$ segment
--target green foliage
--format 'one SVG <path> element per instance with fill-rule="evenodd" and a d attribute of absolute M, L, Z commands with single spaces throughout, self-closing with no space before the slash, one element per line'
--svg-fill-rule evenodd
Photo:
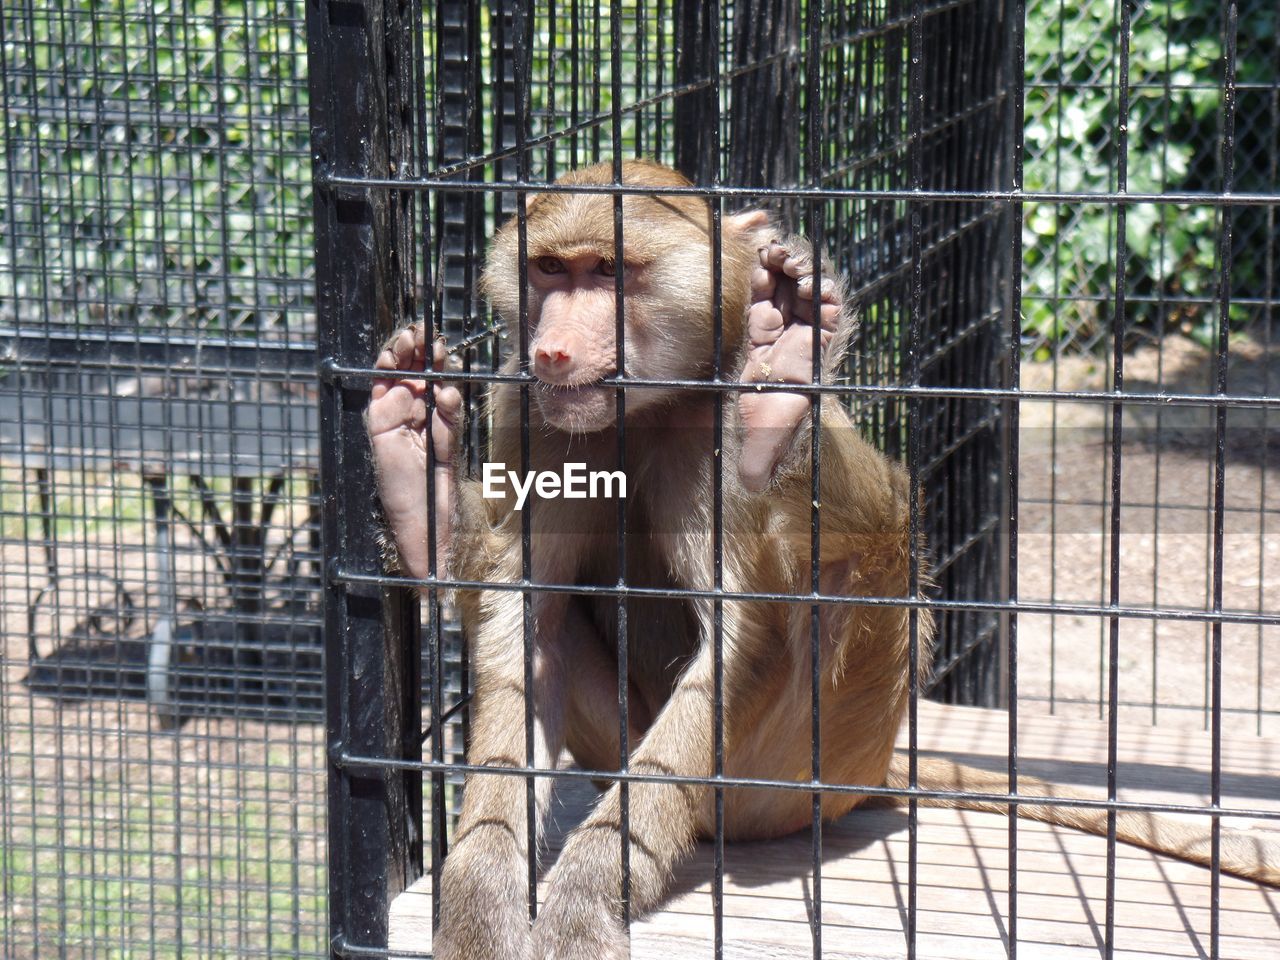
<path fill-rule="evenodd" d="M 1217 192 L 1222 189 L 1219 136 L 1224 67 L 1220 5 L 1202 0 L 1149 0 L 1133 5 L 1128 50 L 1129 110 L 1121 117 L 1119 89 L 1122 46 L 1117 5 L 1111 0 L 1034 0 L 1027 13 L 1025 180 L 1027 189 L 1092 194 L 1119 189 L 1121 145 L 1126 142 L 1127 188 L 1130 193 Z M 1024 318 L 1032 350 L 1046 356 L 1051 348 L 1069 343 L 1087 349 L 1097 346 L 1110 328 L 1116 285 L 1118 209 L 1114 204 L 1026 204 L 1024 224 Z M 1212 206 L 1145 203 L 1126 208 L 1126 327 L 1178 328 L 1202 339 L 1212 336 L 1217 320 L 1219 211 Z M 1241 13 L 1237 79 L 1274 85 L 1274 11 Z M 1232 279 L 1233 296 L 1263 296 L 1263 252 L 1238 245 Z M 1267 151 L 1238 149 L 1233 159 L 1239 184 L 1266 164 Z M 1251 101 L 1241 97 L 1236 118 L 1243 127 L 1253 124 Z M 1251 221 L 1246 213 L 1232 229 L 1237 237 Z M 1233 320 L 1248 320 L 1248 310 L 1233 310 Z"/>
<path fill-rule="evenodd" d="M 0 225 L 0 297 L 7 322 L 168 327 L 185 331 L 261 335 L 279 330 L 292 314 L 309 313 L 311 294 L 310 180 L 302 0 L 162 0 L 147 4 L 54 0 L 0 9 L 5 39 L 6 145 L 0 168 L 12 191 L 11 209 Z"/>

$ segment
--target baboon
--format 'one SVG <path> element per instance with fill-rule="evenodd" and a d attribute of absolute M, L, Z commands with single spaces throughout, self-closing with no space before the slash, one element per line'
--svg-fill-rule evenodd
<path fill-rule="evenodd" d="M 621 260 L 615 247 L 613 198 L 603 192 L 544 192 L 526 205 L 529 461 L 533 470 L 557 470 L 569 462 L 612 471 L 620 452 L 616 374 L 635 379 L 805 385 L 832 380 L 847 348 L 855 317 L 840 278 L 824 268 L 817 284 L 811 248 L 757 210 L 724 217 L 720 226 L 720 342 L 715 340 L 711 211 L 700 196 L 663 191 L 690 185 L 679 173 L 651 162 L 624 162 L 621 182 L 647 191 L 624 196 Z M 713 502 L 717 461 L 722 462 L 721 585 L 725 591 L 803 596 L 811 594 L 811 393 L 740 389 L 718 403 L 713 390 L 625 386 L 626 552 L 620 557 L 618 503 L 532 495 L 531 584 L 612 585 L 633 587 L 711 592 L 716 586 Z M 454 844 L 443 868 L 441 917 L 433 948 L 439 960 L 608 959 L 627 955 L 621 895 L 619 786 L 608 788 L 552 866 L 535 924 L 528 921 L 525 781 L 509 775 L 470 774 Z M 394 335 L 379 356 L 368 419 L 384 509 L 401 571 L 425 579 L 432 535 L 440 574 L 469 581 L 514 584 L 522 580 L 521 516 L 512 493 L 487 500 L 458 467 L 462 398 L 456 387 L 395 376 L 445 364 L 446 350 L 415 325 Z M 624 605 L 630 772 L 705 778 L 713 774 L 714 603 L 705 596 L 631 595 Z M 722 605 L 724 774 L 807 782 L 811 763 L 811 607 L 806 603 L 725 600 Z M 906 786 L 907 762 L 893 747 L 909 701 L 910 617 L 908 605 L 823 603 L 819 612 L 822 780 L 838 784 Z M 840 403 L 820 403 L 819 590 L 840 597 L 908 598 L 911 584 L 910 486 L 906 471 L 861 438 Z M 564 747 L 587 770 L 616 771 L 620 760 L 617 597 L 532 591 L 534 763 L 550 770 Z M 490 766 L 524 766 L 526 757 L 523 601 L 520 591 L 458 591 L 475 680 L 469 761 Z M 629 787 L 630 909 L 640 913 L 660 902 L 676 862 L 715 825 L 710 787 L 634 781 Z M 761 839 L 785 835 L 811 824 L 812 798 L 806 791 L 726 789 L 723 827 L 727 839 Z M 513 220 L 494 236 L 481 287 L 497 314 L 514 324 L 521 314 L 519 236 Z M 485 458 L 512 467 L 521 464 L 521 388 L 507 382 L 487 396 L 491 439 Z M 1208 838 L 1124 813 L 1118 817 L 1119 838 L 1207 863 Z M 920 757 L 917 782 L 925 788 L 1006 791 L 1005 777 Z M 1105 812 L 1023 804 L 1018 813 L 1106 834 Z M 1278 873 L 1224 832 L 1223 868 L 1274 884 Z M 933 619 L 924 608 L 916 612 L 920 676 L 927 672 Z M 609 185 L 613 167 L 606 163 L 570 172 L 563 184 Z M 820 803 L 824 818 L 840 817 L 864 797 L 828 791 Z M 427 443 L 434 446 L 437 529 L 428 530 Z M 617 272 L 623 272 L 622 350 L 616 340 Z M 537 817 L 547 813 L 551 779 L 538 777 Z M 1019 792 L 1034 795 L 1048 786 L 1022 778 Z M 426 389 L 434 389 L 434 420 L 427 430 Z M 815 365 L 813 323 L 820 327 L 821 356 Z M 518 356 L 502 370 L 520 372 Z"/>

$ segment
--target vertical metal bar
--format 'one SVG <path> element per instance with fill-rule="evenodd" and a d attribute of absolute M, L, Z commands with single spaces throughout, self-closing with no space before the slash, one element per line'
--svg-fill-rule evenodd
<path fill-rule="evenodd" d="M 724 393 L 718 390 L 713 395 L 713 545 L 713 590 L 716 594 L 712 602 L 713 686 L 713 775 L 717 778 L 724 776 L 724 640 L 723 601 L 719 594 L 723 589 L 724 514 L 723 509 L 723 437 Z M 719 55 L 721 14 L 718 0 L 709 0 L 702 14 L 709 34 L 707 46 L 712 52 L 710 99 L 712 111 L 703 123 L 709 132 L 709 182 L 713 187 L 721 184 L 721 163 Z M 711 281 L 713 332 L 713 379 L 720 381 L 723 375 L 723 209 L 721 196 L 715 195 L 708 199 L 711 221 Z M 721 960 L 724 950 L 724 788 L 718 784 L 713 789 L 713 960 Z"/>
<path fill-rule="evenodd" d="M 58 576 L 58 563 L 55 545 L 54 499 L 50 469 L 45 466 L 38 466 L 35 471 L 37 484 L 39 511 L 39 518 L 46 573 L 52 582 Z"/>
<path fill-rule="evenodd" d="M 413 26 L 421 21 L 411 1 L 401 0 L 387 7 L 387 81 L 388 171 L 396 177 L 411 177 L 421 154 L 415 150 L 417 136 L 425 136 L 425 129 L 414 129 L 419 118 L 414 112 L 421 90 L 414 73 L 422 52 Z M 417 591 L 400 589 L 391 599 L 399 608 L 399 639 L 403 647 L 397 669 L 398 675 L 389 694 L 398 697 L 398 723 L 388 734 L 399 739 L 398 756 L 410 760 L 421 760 L 422 637 Z M 415 237 L 416 195 L 410 190 L 389 196 L 392 241 L 391 260 L 391 289 L 393 328 L 412 322 L 416 315 L 418 241 Z M 421 771 L 403 771 L 401 777 L 405 803 L 403 853 L 405 886 L 423 873 L 423 779 Z M 428 497 L 429 527 L 433 528 L 435 505 L 434 447 L 428 431 Z M 439 591 L 433 587 L 429 592 L 434 648 L 439 651 L 440 610 Z M 432 335 L 432 300 L 428 295 L 425 310 L 428 336 Z M 423 223 L 430 223 L 429 195 L 422 198 Z M 429 542 L 430 571 L 435 574 L 435 538 Z M 428 267 L 423 276 L 424 289 L 431 290 L 432 276 Z M 428 249 L 432 237 L 428 230 L 420 240 Z M 428 390 L 428 407 L 434 406 L 434 394 Z M 443 685 L 437 657 L 436 679 Z"/>
<path fill-rule="evenodd" d="M 811 0 L 807 7 L 805 133 L 806 140 L 805 179 L 811 186 L 818 187 L 822 184 L 822 148 L 823 144 L 821 67 L 823 2 Z M 821 457 L 820 453 L 821 435 L 822 394 L 816 391 L 811 394 L 810 444 L 811 496 L 810 590 L 815 595 L 821 593 Z M 821 317 L 822 259 L 825 245 L 822 200 L 809 200 L 806 218 L 812 249 L 815 320 L 812 325 L 812 382 L 820 383 L 822 367 Z M 810 604 L 811 709 L 811 780 L 815 785 L 822 781 L 821 689 L 821 621 L 819 604 Z M 812 947 L 815 960 L 822 957 L 822 860 L 823 842 L 821 789 L 815 789 L 812 795 Z"/>
<path fill-rule="evenodd" d="M 591 17 L 590 22 L 591 28 L 593 68 L 591 74 L 591 111 L 593 117 L 600 117 L 602 110 L 601 63 L 602 55 L 601 18 L 598 14 L 599 0 L 595 0 L 597 15 Z M 598 123 L 591 126 L 591 155 L 593 164 L 601 161 L 602 126 Z"/>
<path fill-rule="evenodd" d="M 177 726 L 178 706 L 171 681 L 174 636 L 177 624 L 177 607 L 175 573 L 173 558 L 173 538 L 172 497 L 169 490 L 169 476 L 164 472 L 148 472 L 143 479 L 151 491 L 154 514 L 156 578 L 158 582 L 157 619 L 147 643 L 147 699 L 152 710 L 163 727 Z"/>
<path fill-rule="evenodd" d="M 1270 91 L 1268 111 L 1268 127 L 1271 132 L 1265 183 L 1280 184 L 1280 16 L 1273 20 L 1271 75 L 1274 81 Z M 1262 289 L 1264 304 L 1261 312 L 1264 317 L 1275 316 L 1277 307 L 1277 262 L 1280 251 L 1280 233 L 1277 229 L 1277 208 L 1273 205 L 1266 208 L 1263 234 L 1266 238 Z M 1255 663 L 1256 678 L 1255 685 L 1255 734 L 1263 736 L 1264 690 L 1276 688 L 1265 683 L 1264 647 L 1267 629 L 1259 624 L 1257 629 Z M 1265 546 L 1275 534 L 1267 525 L 1267 511 L 1260 508 L 1258 512 L 1258 572 L 1257 609 L 1265 610 L 1268 565 Z M 1268 454 L 1272 451 L 1270 433 L 1274 420 L 1270 411 L 1263 410 L 1261 416 L 1262 451 L 1260 473 L 1259 506 L 1268 502 L 1269 485 L 1275 482 L 1268 469 Z M 1273 324 L 1264 324 L 1262 343 L 1264 355 L 1270 355 L 1273 348 Z M 1264 376 L 1263 395 L 1274 395 L 1276 382 L 1269 366 Z"/>
<path fill-rule="evenodd" d="M 329 914 L 333 956 L 347 943 L 378 947 L 386 946 L 388 903 L 407 884 L 413 867 L 408 838 L 414 789 L 412 779 L 394 771 L 353 769 L 336 761 L 342 751 L 401 759 L 408 741 L 417 742 L 417 689 L 409 689 L 416 649 L 416 600 L 409 591 L 344 585 L 328 575 L 337 562 L 367 571 L 381 570 L 373 467 L 363 423 L 368 384 L 346 384 L 326 376 L 321 383 L 321 461 L 327 736 L 329 756 Z M 318 0 L 307 7 L 314 192 L 318 351 L 320 364 L 369 365 L 380 342 L 406 318 L 411 292 L 404 289 L 412 257 L 401 197 L 384 191 L 339 191 L 328 184 L 327 175 L 387 177 L 404 172 L 400 133 L 411 121 L 406 106 L 386 99 L 404 93 L 404 84 L 388 84 L 388 76 L 403 68 L 405 26 L 399 6 L 368 0 L 364 4 Z"/>
<path fill-rule="evenodd" d="M 467 4 L 439 3 L 435 23 L 433 77 L 430 89 L 427 85 L 426 66 L 420 54 L 414 57 L 414 80 L 411 97 L 415 102 L 416 143 L 414 169 L 420 171 L 429 157 L 427 89 L 433 94 L 435 163 L 443 165 L 468 143 L 472 120 L 465 104 L 471 96 L 468 57 L 471 47 Z M 423 197 L 420 219 L 423 279 L 424 337 L 428 353 L 424 362 L 434 364 L 434 341 L 446 307 L 451 252 L 460 259 L 464 283 L 455 296 L 461 301 L 455 308 L 465 316 L 469 303 L 467 242 L 470 198 L 444 197 L 436 205 L 434 221 L 429 194 Z M 442 613 L 438 587 L 428 590 L 427 661 L 430 665 L 429 700 L 431 761 L 443 762 L 445 738 L 443 703 L 445 683 Z M 440 875 L 448 848 L 448 810 L 445 802 L 446 782 L 444 772 L 434 771 L 430 779 L 430 862 L 433 928 L 440 924 Z M 440 571 L 434 532 L 437 525 L 434 427 L 435 389 L 426 391 L 427 469 L 424 479 L 428 509 L 428 574 L 434 578 Z M 424 51 L 424 0 L 412 0 L 414 50 Z M 419 674 L 413 688 L 421 691 L 423 657 L 415 658 Z M 447 126 L 461 112 L 464 121 Z"/>
<path fill-rule="evenodd" d="M 1049 597 L 1052 605 L 1058 598 L 1058 506 L 1059 404 L 1056 399 L 1051 402 L 1051 419 L 1049 487 L 1050 513 Z M 1057 639 L 1058 617 L 1055 612 L 1050 618 L 1049 682 L 1049 713 L 1056 714 L 1057 686 Z M 1053 306 L 1055 313 L 1062 309 L 1061 231 L 1055 231 L 1053 239 Z M 1053 345 L 1051 391 L 1056 394 L 1059 389 L 1061 342 L 1060 337 Z M 1062 182 L 1062 159 L 1063 149 L 1054 149 L 1054 189 L 1060 190 Z M 1063 141 L 1063 122 L 1065 110 L 1056 110 L 1054 138 L 1060 145 Z M 1058 31 L 1057 60 L 1064 63 L 1066 30 L 1059 26 Z M 1058 25 L 1065 24 L 1065 0 L 1058 0 L 1056 18 Z M 1063 97 L 1063 83 L 1060 77 L 1055 96 Z"/>
<path fill-rule="evenodd" d="M 612 172 L 613 184 L 621 186 L 623 177 L 622 116 L 622 12 L 620 0 L 610 0 L 610 51 Z M 616 628 L 617 690 L 619 709 L 619 771 L 625 774 L 629 771 L 629 625 L 626 597 L 619 595 L 616 605 L 617 624 Z M 619 192 L 613 195 L 615 314 L 615 334 L 617 377 L 623 381 L 626 376 L 624 219 L 623 195 Z M 629 930 L 631 919 L 630 799 L 629 782 L 619 781 L 620 818 L 621 904 L 623 925 Z M 619 497 L 616 505 L 618 586 L 625 587 L 627 580 L 627 515 L 625 498 Z M 625 387 L 617 386 L 615 400 L 617 469 L 626 476 L 626 402 Z"/>
<path fill-rule="evenodd" d="M 546 20 L 546 51 L 545 130 L 553 134 L 558 133 L 557 127 L 558 113 L 556 97 L 558 89 L 557 78 L 557 36 L 558 22 L 555 0 L 548 0 L 545 6 Z M 555 181 L 557 174 L 556 150 L 562 141 L 559 136 L 552 136 L 547 139 L 545 166 L 545 176 L 548 181 Z M 619 105 L 615 102 L 614 107 L 615 111 L 619 109 Z"/>
<path fill-rule="evenodd" d="M 1230 194 L 1234 183 L 1237 29 L 1237 6 L 1234 0 L 1224 0 L 1222 15 L 1224 56 L 1222 96 L 1220 159 L 1223 194 Z M 1233 208 L 1225 203 L 1221 208 L 1221 222 L 1218 243 L 1219 288 L 1218 293 L 1218 323 L 1214 393 L 1220 397 L 1227 395 L 1231 298 Z M 1215 433 L 1212 578 L 1212 609 L 1216 614 L 1222 612 L 1224 585 L 1225 472 L 1227 408 L 1219 403 L 1215 410 Z M 1211 810 L 1221 808 L 1222 690 L 1222 620 L 1214 620 L 1211 631 L 1212 656 L 1211 735 Z M 1213 816 L 1211 822 L 1210 960 L 1219 960 L 1221 934 L 1220 893 L 1221 817 Z"/>
<path fill-rule="evenodd" d="M 570 24 L 569 28 L 570 42 L 570 126 L 575 131 L 570 140 L 571 169 L 576 169 L 579 161 L 579 135 L 577 131 L 581 113 L 580 100 L 581 28 L 580 5 L 584 0 L 570 0 Z"/>
<path fill-rule="evenodd" d="M 1119 399 L 1124 391 L 1124 335 L 1126 330 L 1127 205 L 1121 202 L 1116 210 L 1114 311 L 1112 321 L 1112 371 L 1110 504 L 1109 519 L 1109 573 L 1108 604 L 1114 610 L 1120 603 L 1123 430 L 1123 404 Z M 1119 46 L 1116 129 L 1115 133 L 1117 193 L 1122 196 L 1127 192 L 1128 168 L 1129 56 L 1130 5 L 1123 2 L 1117 4 L 1119 19 L 1116 41 Z M 1118 798 L 1118 760 L 1117 755 L 1119 688 L 1119 615 L 1112 613 L 1108 617 L 1107 676 L 1107 791 L 1109 801 Z M 1113 807 L 1107 810 L 1106 905 L 1104 956 L 1109 960 L 1114 954 L 1117 813 Z"/>
<path fill-rule="evenodd" d="M 1157 407 L 1155 421 L 1155 442 L 1152 487 L 1153 502 L 1151 600 L 1153 608 L 1159 609 L 1161 605 L 1161 517 L 1163 494 L 1162 477 L 1164 410 Z M 1151 625 L 1151 705 L 1151 725 L 1158 723 L 1160 671 L 1160 618 L 1153 618 Z M 1173 84 L 1172 42 L 1165 41 L 1161 97 L 1161 120 L 1166 130 L 1171 128 L 1171 109 L 1174 97 Z M 1167 225 L 1169 208 L 1162 204 L 1159 208 L 1159 248 L 1157 263 L 1166 263 L 1168 238 Z M 1169 137 L 1161 141 L 1160 176 L 1160 193 L 1169 190 Z M 1157 343 L 1156 384 L 1163 388 L 1165 381 L 1165 338 L 1161 337 Z M 1166 282 L 1157 284 L 1156 317 L 1163 318 L 1166 313 Z M 1167 38 L 1172 36 L 1174 11 L 1171 5 L 1166 10 L 1162 25 Z"/>
<path fill-rule="evenodd" d="M 523 673 L 523 687 L 526 767 L 536 764 L 533 695 L 536 634 L 532 582 L 532 527 L 533 503 L 527 502 L 521 514 L 521 545 Z M 521 473 L 527 477 L 531 472 L 528 240 L 526 208 L 527 194 L 521 190 L 515 194 L 518 248 L 520 393 Z M 531 105 L 531 64 L 532 19 L 528 4 L 514 3 L 512 18 L 514 65 L 514 132 L 517 176 L 522 183 L 531 177 L 527 143 Z M 536 780 L 532 775 L 525 778 L 528 913 L 532 922 L 537 916 Z"/>
<path fill-rule="evenodd" d="M 1013 0 L 1008 21 L 1011 34 L 1008 51 L 1006 82 L 1010 91 L 1008 127 L 1010 146 L 1010 189 L 1016 194 L 1023 186 L 1025 82 L 1025 0 Z M 1018 597 L 1020 402 L 1015 397 L 1006 407 L 1007 433 L 1006 519 L 1007 531 L 1007 594 L 1010 604 L 1016 604 Z M 1023 204 L 1016 200 L 1010 204 L 1008 227 L 1010 265 L 1008 335 L 1006 362 L 1009 387 L 1016 392 L 1020 386 L 1022 318 L 1021 301 Z M 1013 609 L 1007 613 L 1007 713 L 1008 717 L 1007 770 L 1010 797 L 1017 797 L 1018 787 L 1018 613 Z M 1016 807 L 1011 807 L 1008 826 L 1008 959 L 1016 960 L 1018 948 L 1018 823 Z"/>
<path fill-rule="evenodd" d="M 428 90 L 438 95 L 445 71 L 439 70 L 428 87 L 423 32 L 425 24 L 422 0 L 402 0 L 397 42 L 401 59 L 393 101 L 400 103 L 403 114 L 414 116 L 412 129 L 399 129 L 398 172 L 407 176 L 421 171 L 431 155 L 427 109 Z M 404 265 L 409 272 L 404 312 L 412 318 L 417 309 L 412 299 L 421 288 L 425 344 L 429 344 L 425 364 L 433 366 L 435 336 L 439 328 L 444 285 L 437 282 L 434 253 L 439 248 L 433 228 L 431 193 L 424 193 L 416 223 L 422 234 L 415 239 L 415 210 L 408 204 L 402 219 L 402 243 L 411 252 Z M 423 803 L 423 779 L 421 774 L 410 782 L 409 811 L 412 818 L 409 855 L 414 876 L 423 874 L 424 830 L 430 830 L 433 924 L 439 919 L 439 873 L 447 848 L 447 818 L 444 774 L 436 770 L 431 776 L 429 821 Z M 426 592 L 430 673 L 431 753 L 433 761 L 443 760 L 444 735 L 441 712 L 444 689 L 442 614 L 439 588 L 433 587 Z M 420 734 L 424 662 L 421 634 L 405 667 L 406 674 L 402 689 L 405 698 L 404 755 L 421 759 L 423 740 Z M 425 479 L 428 521 L 428 575 L 433 578 L 439 574 L 436 538 L 436 458 L 433 432 L 435 400 L 433 388 L 426 391 L 427 469 Z M 421 287 L 413 276 L 420 252 L 422 269 Z M 412 626 L 421 632 L 420 618 Z"/>
<path fill-rule="evenodd" d="M 908 122 L 909 182 L 912 192 L 923 189 L 924 69 L 923 0 L 912 0 L 909 39 L 908 91 Z M 910 203 L 910 296 L 906 353 L 907 381 L 913 388 L 920 383 L 920 346 L 923 306 L 922 204 L 918 199 Z M 917 600 L 920 586 L 920 472 L 921 442 L 920 399 L 913 395 L 908 401 L 909 540 L 908 549 L 908 594 L 911 600 Z M 914 790 L 918 785 L 918 736 L 919 610 L 913 605 L 909 610 L 909 691 L 908 738 L 909 786 Z M 907 959 L 915 960 L 917 952 L 918 890 L 918 800 L 913 794 L 908 801 L 908 841 Z"/>
<path fill-rule="evenodd" d="M 635 0 L 634 24 L 635 34 L 634 48 L 635 52 L 632 86 L 633 102 L 640 102 L 647 94 L 648 70 L 648 51 L 650 22 L 645 0 Z M 634 148 L 636 155 L 645 156 L 647 118 L 637 114 L 634 130 Z M 620 111 L 620 104 L 615 98 L 615 109 Z"/>
<path fill-rule="evenodd" d="M 1100 616 L 1098 623 L 1097 714 L 1100 721 L 1107 719 L 1107 682 L 1109 675 L 1108 634 L 1110 621 Z M 1109 524 L 1110 482 L 1109 472 L 1104 462 L 1100 477 L 1101 484 L 1098 501 L 1100 521 Z M 1117 90 L 1119 66 L 1114 53 L 1108 60 L 1111 95 L 1118 99 L 1120 95 Z M 1103 571 L 1108 570 L 1109 558 L 1109 538 L 1105 536 L 1099 538 L 1098 570 Z M 1109 602 L 1110 577 L 1099 577 L 1099 606 L 1106 606 Z M 1115 177 L 1119 168 L 1119 163 L 1108 166 L 1108 194 L 1114 193 L 1117 188 Z M 1107 248 L 1111 249 L 1113 244 L 1112 221 L 1108 213 L 1106 220 Z M 1108 444 L 1112 441 L 1112 423 L 1109 419 L 1104 422 L 1104 438 Z M 1113 355 L 1107 355 L 1108 377 L 1112 376 Z M 1117 3 L 1115 16 L 1119 16 L 1118 9 L 1122 4 Z"/>
<path fill-rule="evenodd" d="M 664 53 L 655 58 L 655 79 L 654 88 L 659 91 L 664 91 L 665 69 L 669 56 L 665 54 L 666 48 L 668 19 L 664 0 L 656 0 L 656 34 L 655 43 L 656 49 Z M 660 100 L 655 106 L 654 115 L 654 128 L 653 155 L 659 157 L 665 156 L 665 133 L 666 121 L 664 117 L 664 101 Z"/>

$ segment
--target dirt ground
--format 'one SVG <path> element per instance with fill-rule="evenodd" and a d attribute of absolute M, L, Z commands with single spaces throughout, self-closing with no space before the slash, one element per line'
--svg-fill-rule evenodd
<path fill-rule="evenodd" d="M 1212 408 L 1151 404 L 1125 406 L 1120 448 L 1121 496 L 1118 588 L 1121 606 L 1156 608 L 1175 618 L 1183 612 L 1213 608 L 1213 520 L 1216 433 Z M 1108 404 L 1059 402 L 1022 402 L 1019 599 L 1098 606 L 1109 601 L 1111 452 Z M 1229 409 L 1225 437 L 1222 610 L 1274 616 L 1280 608 L 1280 437 L 1276 415 L 1257 410 Z M 1119 687 L 1123 722 L 1205 725 L 1213 633 L 1202 621 L 1136 616 L 1119 620 Z M 1093 615 L 1022 615 L 1019 628 L 1019 684 L 1028 709 L 1044 708 L 1052 698 L 1055 711 L 1096 716 L 1105 692 L 1110 618 Z M 1225 623 L 1221 631 L 1223 703 L 1227 730 L 1274 735 L 1280 732 L 1280 627 Z M 1214 358 L 1208 351 L 1182 338 L 1166 338 L 1161 346 L 1147 346 L 1124 358 L 1125 391 L 1197 394 L 1213 392 Z M 1232 346 L 1227 391 L 1236 396 L 1275 396 L 1280 390 L 1280 351 L 1244 338 Z M 1022 387 L 1032 390 L 1106 391 L 1111 383 L 1106 363 L 1072 356 L 1051 364 L 1023 364 Z"/>

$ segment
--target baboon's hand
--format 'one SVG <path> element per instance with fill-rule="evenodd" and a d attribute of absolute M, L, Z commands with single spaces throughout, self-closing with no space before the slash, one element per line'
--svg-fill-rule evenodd
<path fill-rule="evenodd" d="M 813 324 L 820 323 L 821 364 L 824 382 L 842 358 L 853 323 L 853 312 L 847 309 L 842 281 L 825 268 L 816 291 L 813 260 L 808 243 L 798 237 L 773 241 L 759 252 L 760 262 L 751 275 L 751 304 L 747 316 L 747 358 L 740 380 L 750 383 L 813 384 L 814 349 Z M 760 492 L 768 486 L 781 462 L 786 459 L 798 427 L 812 406 L 809 396 L 799 393 L 745 391 L 739 394 L 738 407 L 743 434 L 738 473 L 748 491 Z"/>
<path fill-rule="evenodd" d="M 462 396 L 456 387 L 394 376 L 401 371 L 420 372 L 426 369 L 430 353 L 432 370 L 443 370 L 449 360 L 443 342 L 426 343 L 422 324 L 415 324 L 394 333 L 376 360 L 376 368 L 388 376 L 374 380 L 366 419 L 375 462 L 379 494 L 404 574 L 425 580 L 430 574 L 428 539 L 434 531 L 438 574 L 447 576 L 452 536 L 451 525 L 454 494 L 453 462 L 462 412 Z M 429 532 L 428 482 L 427 471 L 429 444 L 435 458 L 435 529 Z M 434 406 L 428 430 L 427 386 L 433 389 Z"/>

